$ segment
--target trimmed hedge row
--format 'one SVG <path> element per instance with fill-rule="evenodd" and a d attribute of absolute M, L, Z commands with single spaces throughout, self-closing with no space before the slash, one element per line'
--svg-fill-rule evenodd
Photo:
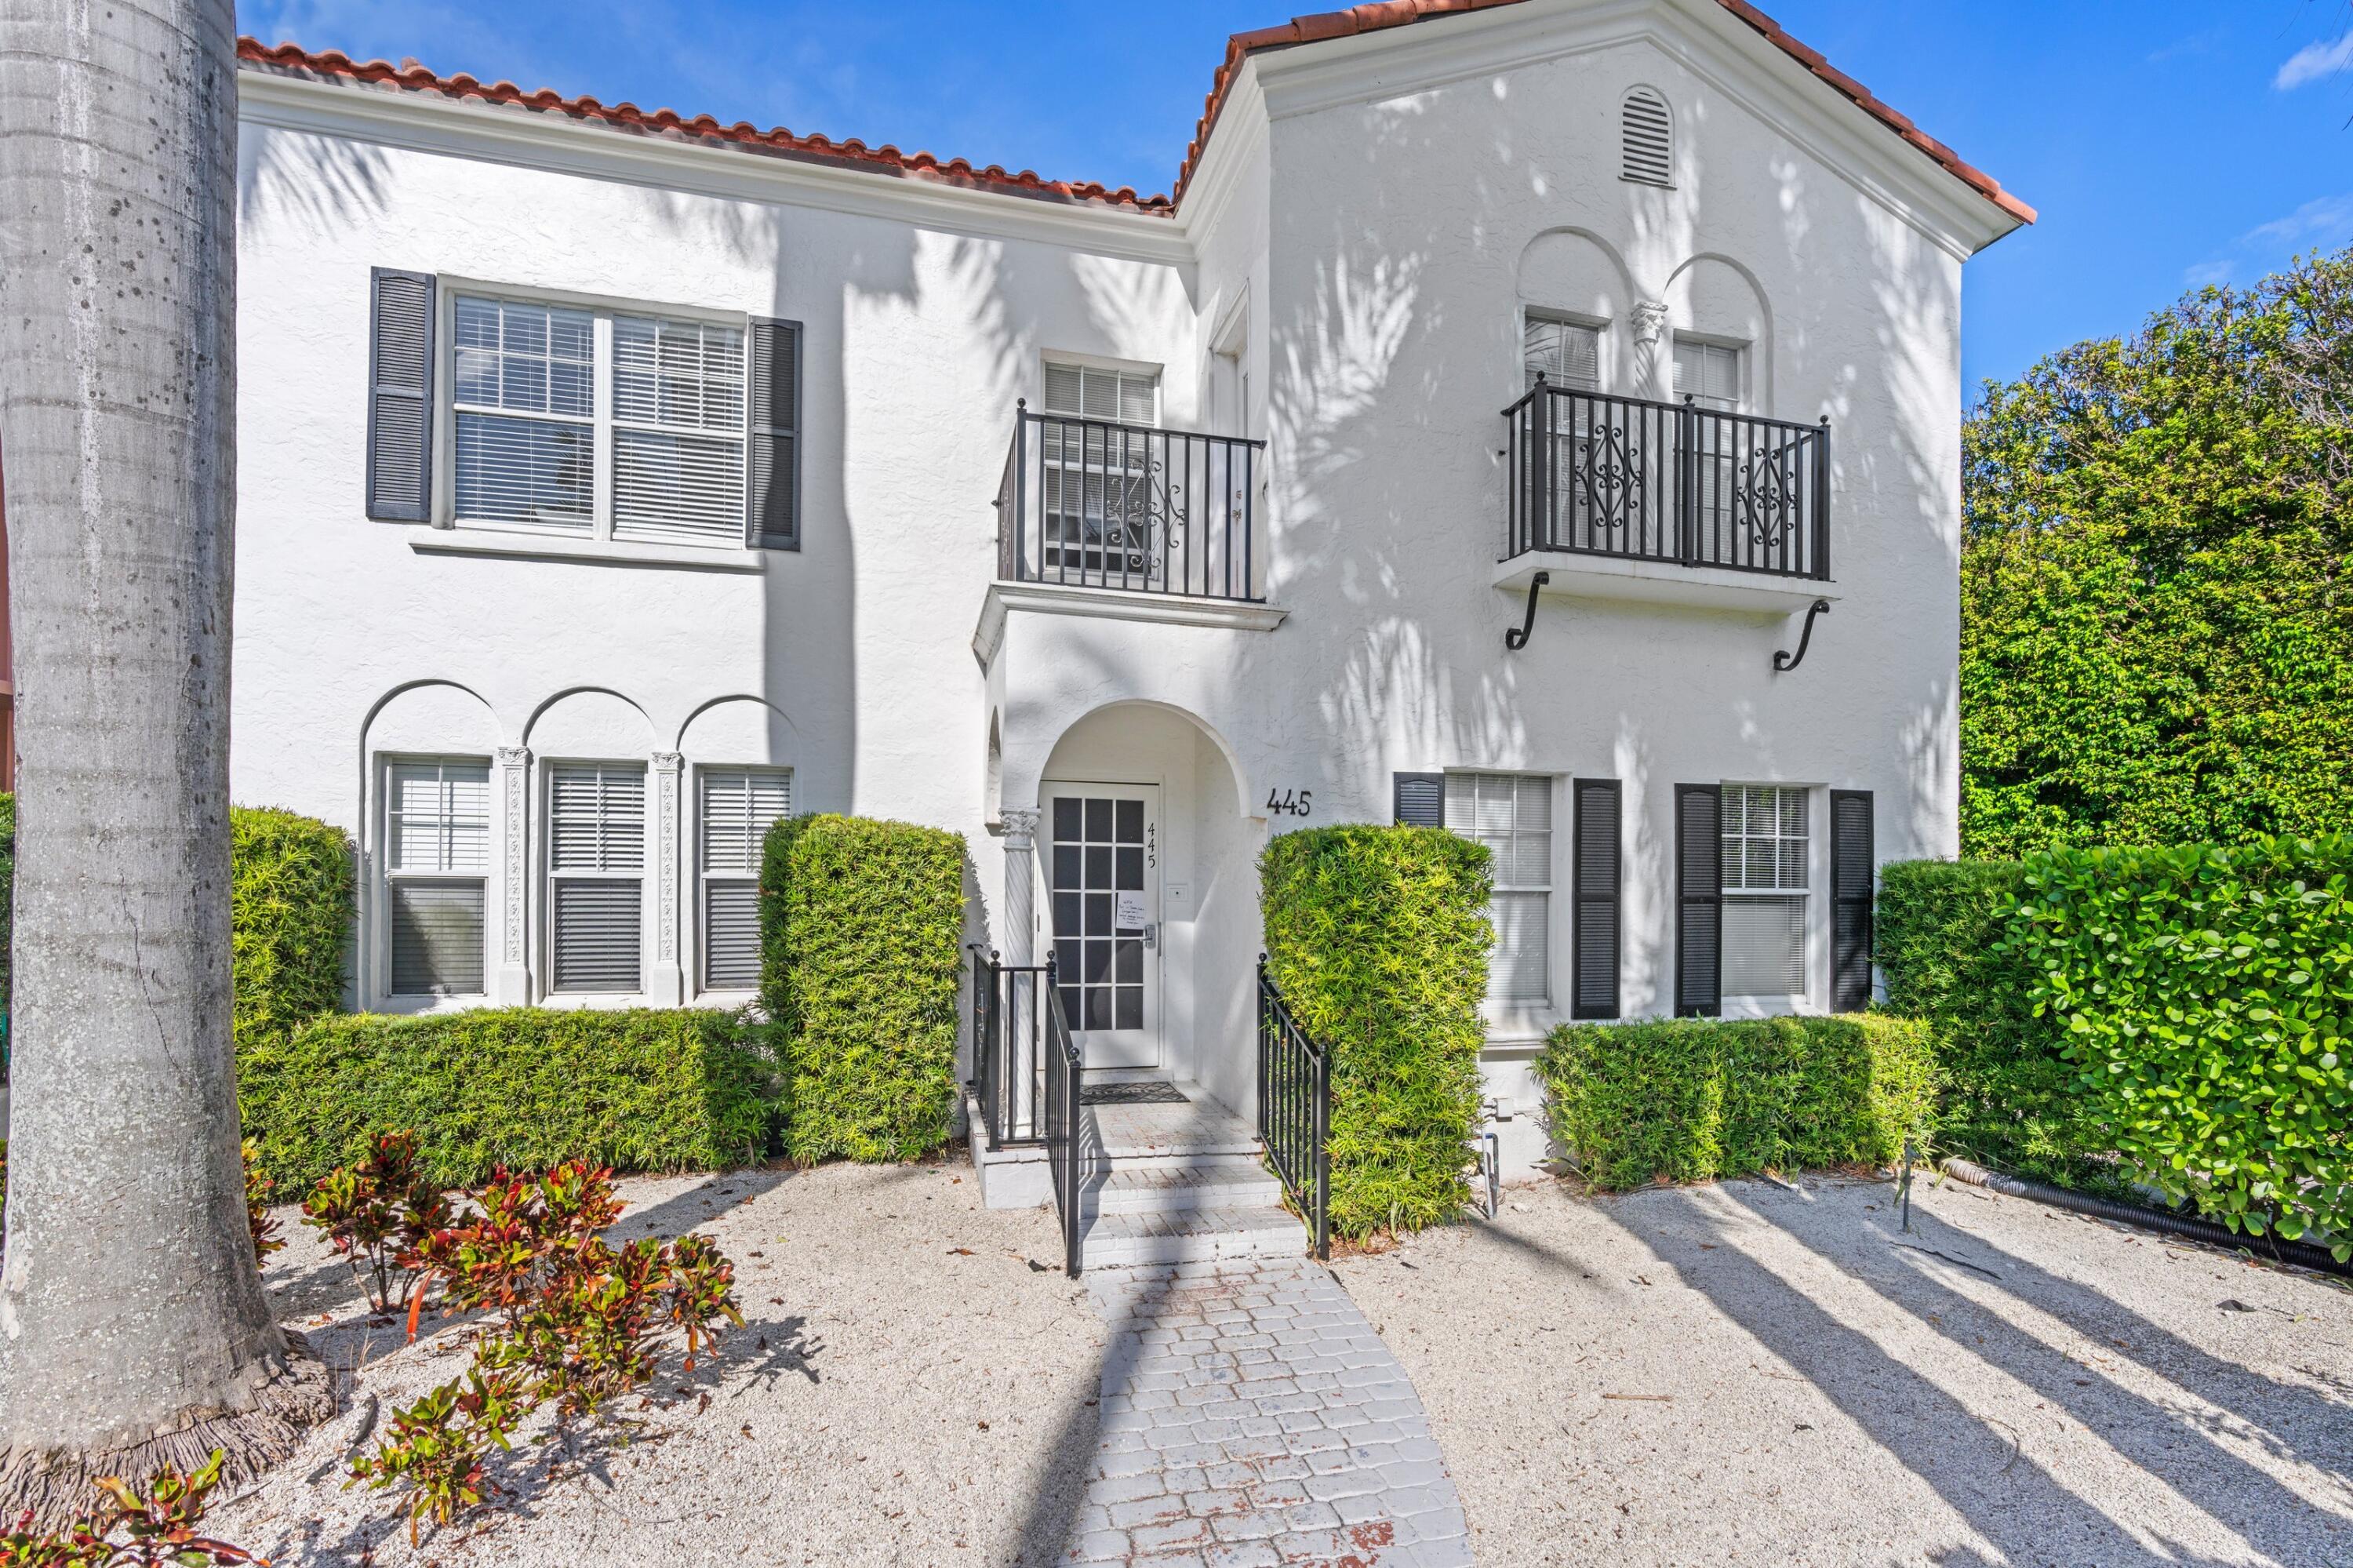
<path fill-rule="evenodd" d="M 336 1010 L 341 1005 L 345 951 L 353 918 L 354 853 L 347 834 L 330 824 L 281 809 L 230 809 L 234 1028 L 237 1037 L 282 1034 L 301 1022 Z"/>
<path fill-rule="evenodd" d="M 2263 840 L 2248 846 L 2060 850 L 2030 857 L 2023 869 L 2026 896 L 2005 943 L 2034 979 L 2030 997 L 2038 1012 L 2064 1025 L 2063 1052 L 2079 1071 L 2080 1094 L 2118 1157 L 2146 1182 L 2238 1230 L 2298 1238 L 2317 1231 L 2342 1261 L 2353 1257 L 2353 836 L 2315 840 Z"/>
<path fill-rule="evenodd" d="M 1934 1035 L 1942 1087 L 1934 1136 L 1939 1148 L 2009 1171 L 2065 1186 L 2122 1196 L 2130 1189 L 2106 1155 L 2110 1139 L 2082 1096 L 2078 1068 L 2064 1056 L 2063 1034 L 2054 1019 L 2039 1015 L 2031 995 L 2036 977 L 2024 954 L 2008 944 L 2014 915 L 2028 893 L 2025 866 L 2014 861 L 1895 862 L 1883 867 L 1874 943 L 1893 1012 L 1926 1021 Z"/>
<path fill-rule="evenodd" d="M 897 822 L 823 814 L 778 821 L 765 838 L 761 899 L 765 956 L 762 1000 L 777 1027 L 786 1075 L 786 1153 L 803 1163 L 838 1155 L 866 1162 L 917 1159 L 947 1142 L 955 1107 L 965 844 L 957 833 Z"/>
<path fill-rule="evenodd" d="M 319 1017 L 278 1037 L 251 1033 L 239 1044 L 239 1100 L 247 1134 L 259 1141 L 263 1169 L 287 1192 L 303 1191 L 335 1166 L 360 1159 L 377 1132 L 414 1128 L 426 1171 L 442 1186 L 477 1185 L 498 1164 L 532 1170 L 582 1157 L 625 1171 L 709 1169 L 757 1161 L 766 1147 L 774 1094 L 773 1065 L 760 1047 L 762 1030 L 734 1014 L 704 1010 L 568 1010 L 507 1008 L 414 1017 L 352 1013 Z"/>
<path fill-rule="evenodd" d="M 1486 988 L 1491 876 L 1489 851 L 1440 829 L 1338 825 L 1284 834 L 1271 841 L 1261 860 L 1264 938 L 1271 976 L 1303 1030 L 1333 1055 L 1329 1141 L 1331 1226 L 1349 1238 L 1418 1228 L 1453 1218 L 1469 1197 L 1464 1173 L 1482 1094 L 1478 1060 L 1484 1035 L 1478 1010 Z"/>
<path fill-rule="evenodd" d="M 1630 1023 L 1565 1025 L 1553 1033 L 1536 1064 L 1547 1091 L 1551 1131 L 1596 1186 L 1619 1191 L 1659 1181 L 1683 1182 L 1799 1168 L 1887 1164 L 1900 1157 L 1905 1138 L 1923 1133 L 1930 1112 L 1935 1075 L 1931 1032 L 1922 1022 L 1876 1014 L 1749 1020 L 1686 1019 Z"/>

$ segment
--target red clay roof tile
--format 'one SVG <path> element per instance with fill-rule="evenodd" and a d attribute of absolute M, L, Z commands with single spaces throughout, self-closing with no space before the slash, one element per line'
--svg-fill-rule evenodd
<path fill-rule="evenodd" d="M 1055 201 L 1171 217 L 1187 187 L 1244 60 L 1259 50 L 1283 48 L 1514 4 L 1522 0 L 1374 0 L 1346 9 L 1296 17 L 1284 24 L 1232 35 L 1180 167 L 1175 195 L 1141 196 L 1129 185 L 1113 190 L 1098 183 L 1046 180 L 1029 169 L 1010 174 L 996 164 L 976 169 L 962 157 L 943 161 L 927 152 L 903 154 L 892 144 L 870 149 L 857 138 L 837 143 L 821 134 L 800 135 L 780 127 L 763 132 L 744 122 L 723 127 L 707 114 L 688 119 L 667 108 L 648 114 L 627 101 L 607 108 L 592 96 L 567 98 L 548 88 L 526 93 L 506 79 L 485 86 L 468 73 L 443 78 L 417 62 L 355 61 L 338 51 L 313 53 L 290 43 L 267 47 L 250 37 L 238 39 L 238 58 L 257 67 L 394 85 L 404 90 L 504 104 L 597 122 L 632 132 L 742 147 L 746 150 Z M 2022 222 L 2034 222 L 2036 212 L 1841 72 L 1746 0 L 1717 0 L 1734 16 L 2006 213 Z"/>

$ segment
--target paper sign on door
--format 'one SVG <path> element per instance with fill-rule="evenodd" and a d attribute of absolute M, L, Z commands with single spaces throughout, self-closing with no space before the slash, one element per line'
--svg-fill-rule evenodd
<path fill-rule="evenodd" d="M 1140 929 L 1147 924 L 1148 916 L 1145 898 L 1141 892 L 1121 891 L 1115 895 L 1115 926 L 1122 930 Z"/>

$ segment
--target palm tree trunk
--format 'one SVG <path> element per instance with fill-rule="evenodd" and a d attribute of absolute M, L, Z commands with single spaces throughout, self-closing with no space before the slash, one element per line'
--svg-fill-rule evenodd
<path fill-rule="evenodd" d="M 319 1366 L 291 1358 L 260 1283 L 244 1221 L 230 1023 L 227 788 L 234 467 L 236 76 L 232 0 L 7 0 L 0 25 L 0 440 L 5 440 L 21 762 L 8 1207 L 0 1312 L 0 1517 L 29 1505 L 49 1520 L 89 1503 L 90 1476 L 142 1473 L 224 1446 L 246 1474 L 290 1451 L 302 1423 L 332 1412 L 332 1389 Z"/>

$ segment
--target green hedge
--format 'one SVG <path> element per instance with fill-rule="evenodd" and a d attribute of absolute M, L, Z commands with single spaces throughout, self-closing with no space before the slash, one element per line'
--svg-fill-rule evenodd
<path fill-rule="evenodd" d="M 238 1036 L 274 1036 L 341 1006 L 345 953 L 353 916 L 355 856 L 347 834 L 330 824 L 284 810 L 233 808 L 230 812 L 234 1027 Z"/>
<path fill-rule="evenodd" d="M 2029 858 L 2022 871 L 2028 895 L 2007 944 L 2032 975 L 2032 1004 L 2062 1023 L 2089 1114 L 2105 1124 L 2116 1154 L 2145 1181 L 2235 1228 L 2291 1237 L 2323 1233 L 2341 1260 L 2353 1255 L 2353 837 L 2263 841 L 2239 850 L 2200 847 L 2056 851 Z"/>
<path fill-rule="evenodd" d="M 1331 1224 L 1335 1234 L 1355 1238 L 1451 1221 L 1467 1199 L 1465 1145 L 1475 1128 L 1481 1094 L 1478 1057 L 1484 1035 L 1478 1011 L 1486 986 L 1491 873 L 1487 849 L 1439 829 L 1338 825 L 1284 834 L 1271 841 L 1261 860 L 1264 938 L 1271 974 L 1302 1029 L 1333 1055 L 1333 1100 L 1329 1132 Z"/>
<path fill-rule="evenodd" d="M 1933 1046 L 1925 1023 L 1877 1014 L 1749 1020 L 1687 1019 L 1630 1023 L 1565 1025 L 1554 1032 L 1536 1065 L 1547 1090 L 1551 1132 L 1592 1182 L 1620 1191 L 1657 1181 L 1696 1181 L 1767 1171 L 1889 1163 L 1901 1156 L 1903 1139 L 1926 1127 L 1933 1092 Z"/>
<path fill-rule="evenodd" d="M 959 834 L 898 822 L 822 815 L 779 821 L 766 835 L 763 869 L 764 1004 L 778 1026 L 786 1080 L 786 1153 L 803 1163 L 838 1155 L 869 1162 L 915 1159 L 944 1144 L 953 1128 L 965 847 Z"/>
<path fill-rule="evenodd" d="M 13 913 L 13 890 L 15 865 L 16 804 L 13 793 L 0 792 L 0 1017 L 7 1013 L 11 996 Z M 0 1069 L 5 1069 L 5 1040 L 0 1038 Z"/>
<path fill-rule="evenodd" d="M 477 1184 L 497 1164 L 533 1170 L 575 1157 L 637 1172 L 718 1168 L 756 1160 L 765 1150 L 773 1091 L 760 1029 L 732 1013 L 690 1010 L 564 1010 L 512 1008 L 411 1017 L 349 1013 L 319 1018 L 280 1037 L 249 1036 L 240 1048 L 239 1090 L 246 1132 L 259 1140 L 264 1168 L 284 1192 L 301 1192 L 333 1167 L 359 1158 L 375 1133 L 407 1128 L 418 1133 L 427 1171 L 444 1185 Z"/>
<path fill-rule="evenodd" d="M 2028 888 L 2023 864 L 2002 861 L 1891 862 L 1883 868 L 1874 946 L 1893 1012 L 1926 1021 L 1934 1033 L 1942 1087 L 1934 1136 L 1937 1148 L 2020 1173 L 2071 1187 L 2120 1194 L 2129 1188 L 2108 1156 L 2112 1142 L 2080 1091 L 2078 1069 L 2064 1055 L 2063 1034 L 2053 1020 L 2037 1015 L 2031 993 L 2036 978 L 2024 955 L 2005 941 Z"/>

